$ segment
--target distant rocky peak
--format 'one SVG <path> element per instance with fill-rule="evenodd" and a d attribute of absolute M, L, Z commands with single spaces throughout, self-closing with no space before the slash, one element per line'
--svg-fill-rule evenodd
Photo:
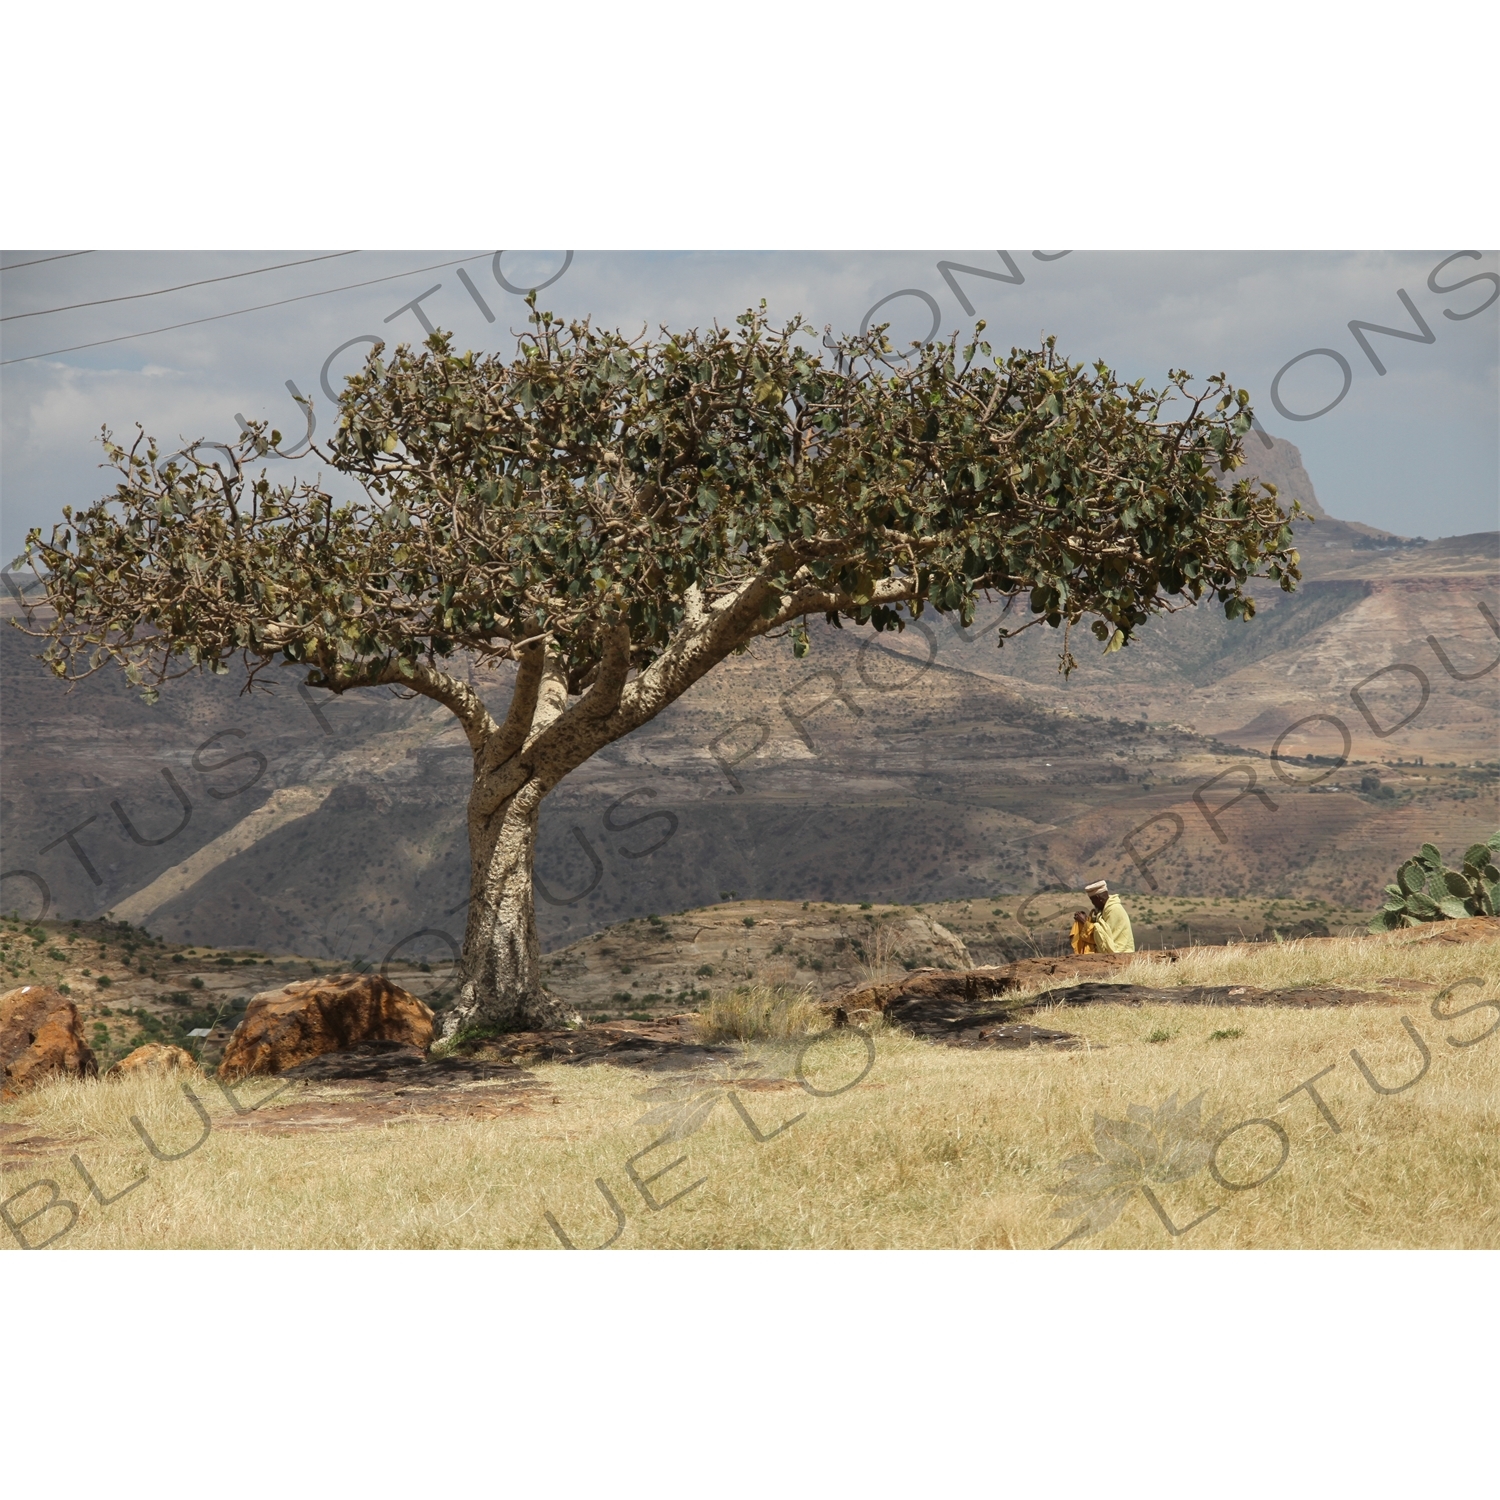
<path fill-rule="evenodd" d="M 1248 435 L 1243 445 L 1246 464 L 1232 475 L 1234 479 L 1248 477 L 1277 486 L 1279 500 L 1286 504 L 1294 499 L 1300 502 L 1305 510 L 1318 519 L 1331 519 L 1317 500 L 1312 481 L 1304 466 L 1300 450 L 1292 442 L 1261 433 L 1258 429 Z"/>

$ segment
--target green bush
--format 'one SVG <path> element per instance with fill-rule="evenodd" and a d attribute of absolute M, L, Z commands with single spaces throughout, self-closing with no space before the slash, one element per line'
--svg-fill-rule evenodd
<path fill-rule="evenodd" d="M 1387 886 L 1384 906 L 1368 925 L 1371 932 L 1387 931 L 1447 919 L 1495 915 L 1500 908 L 1500 869 L 1496 863 L 1500 850 L 1500 831 L 1484 842 L 1473 844 L 1466 850 L 1461 872 L 1445 868 L 1439 848 L 1428 842 L 1397 870 L 1396 883 Z"/>

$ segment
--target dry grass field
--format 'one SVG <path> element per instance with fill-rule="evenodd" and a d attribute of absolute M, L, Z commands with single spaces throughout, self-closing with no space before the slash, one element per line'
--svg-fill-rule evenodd
<path fill-rule="evenodd" d="M 1026 1019 L 1079 1036 L 1076 1050 L 962 1050 L 918 1041 L 891 1030 L 745 1042 L 736 1061 L 682 1075 L 606 1065 L 539 1064 L 502 1108 L 464 1110 L 496 1095 L 482 1083 L 459 1091 L 441 1111 L 370 1115 L 339 1085 L 298 1085 L 262 1114 L 240 1115 L 210 1079 L 192 1083 L 210 1129 L 173 1079 L 55 1083 L 0 1108 L 6 1212 L 32 1244 L 68 1226 L 63 1206 L 25 1221 L 51 1198 L 50 1180 L 79 1215 L 54 1248 L 335 1247 L 559 1247 L 559 1231 L 580 1248 L 861 1247 L 1047 1248 L 1094 1222 L 1069 1248 L 1500 1247 L 1500 942 L 1448 943 L 1417 939 L 1332 941 L 1197 950 L 1173 966 L 1146 960 L 1114 978 L 1149 985 L 1336 985 L 1370 990 L 1370 1003 L 1329 1008 L 1098 1005 L 1031 1012 Z M 1061 1202 L 1093 1210 L 1093 1219 L 1054 1217 Z M 263 1079 L 239 1090 L 243 1107 L 273 1086 Z M 96 1201 L 70 1158 L 75 1154 L 107 1200 Z M 1202 1096 L 1196 1116 L 1161 1110 L 1173 1098 L 1179 1108 Z M 150 1156 L 132 1116 L 168 1158 Z M 1337 1132 L 1302 1084 L 1311 1078 Z M 1060 1199 L 1065 1183 L 1088 1191 Z"/>

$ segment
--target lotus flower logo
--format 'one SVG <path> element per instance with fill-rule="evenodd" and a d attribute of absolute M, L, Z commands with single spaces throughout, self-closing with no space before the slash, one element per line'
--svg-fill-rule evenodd
<path fill-rule="evenodd" d="M 1080 1221 L 1059 1246 L 1113 1224 L 1134 1195 L 1140 1194 L 1176 1237 L 1217 1211 L 1216 1207 L 1180 1230 L 1172 1223 L 1150 1186 L 1184 1182 L 1204 1170 L 1223 1131 L 1223 1113 L 1202 1119 L 1202 1094 L 1181 1107 L 1175 1092 L 1155 1110 L 1139 1105 L 1129 1106 L 1125 1120 L 1114 1120 L 1095 1113 L 1093 1125 L 1095 1151 L 1074 1156 L 1063 1163 L 1063 1170 L 1073 1173 L 1056 1192 L 1060 1202 L 1052 1217 Z"/>
<path fill-rule="evenodd" d="M 655 1144 L 683 1140 L 704 1126 L 721 1101 L 727 1099 L 757 1140 L 768 1140 L 804 1117 L 800 1114 L 768 1134 L 764 1134 L 750 1117 L 736 1091 L 740 1088 L 754 1089 L 789 1082 L 781 1072 L 769 1070 L 763 1061 L 745 1054 L 726 1062 L 716 1072 L 680 1074 L 634 1097 L 653 1106 L 635 1122 L 663 1132 Z"/>

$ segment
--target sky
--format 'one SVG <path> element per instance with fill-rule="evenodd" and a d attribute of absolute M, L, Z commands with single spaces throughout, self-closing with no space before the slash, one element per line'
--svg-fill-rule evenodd
<path fill-rule="evenodd" d="M 270 419 L 291 439 L 307 429 L 286 385 L 314 399 L 315 441 L 328 435 L 331 390 L 359 365 L 374 338 L 416 342 L 426 335 L 417 311 L 473 349 L 509 353 L 526 314 L 521 294 L 537 284 L 543 308 L 633 332 L 729 321 L 763 298 L 777 320 L 797 314 L 842 333 L 888 319 L 898 344 L 987 322 L 986 336 L 1000 351 L 1055 335 L 1062 353 L 1159 384 L 1174 366 L 1201 377 L 1223 371 L 1248 390 L 1263 428 L 1298 445 L 1320 501 L 1330 513 L 1406 535 L 1451 536 L 1500 526 L 1500 256 L 1457 248 L 1397 252 L 1013 250 L 670 252 L 432 250 L 195 252 L 21 250 L 0 252 L 0 548 L 5 562 L 21 551 L 28 527 L 51 528 L 65 504 L 86 505 L 108 489 L 97 441 L 101 425 L 130 436 L 138 422 L 168 448 L 234 437 L 240 415 Z M 316 457 L 270 463 L 275 477 L 317 472 Z M 1416 335 L 1411 338 L 1350 329 L 1360 321 Z"/>

